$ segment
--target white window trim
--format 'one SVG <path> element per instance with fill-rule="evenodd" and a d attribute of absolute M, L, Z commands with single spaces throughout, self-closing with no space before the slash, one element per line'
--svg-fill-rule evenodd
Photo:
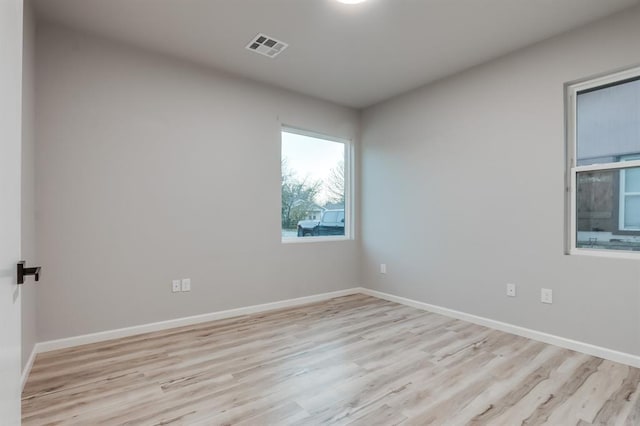
<path fill-rule="evenodd" d="M 573 255 L 581 255 L 605 257 L 609 258 L 640 259 L 640 252 L 592 249 L 576 247 L 577 239 L 577 222 L 576 217 L 577 209 L 576 202 L 577 198 L 576 193 L 577 176 L 579 172 L 603 170 L 624 169 L 634 167 L 640 167 L 640 159 L 633 159 L 612 163 L 605 163 L 582 166 L 577 166 L 577 142 L 576 138 L 577 118 L 577 94 L 582 91 L 634 78 L 640 77 L 640 66 L 622 71 L 581 81 L 566 84 L 566 138 L 567 152 L 566 159 L 567 163 L 566 194 L 567 214 L 566 220 L 568 233 L 566 237 L 567 247 L 566 254 Z"/>
<path fill-rule="evenodd" d="M 281 238 L 282 244 L 303 244 L 325 242 L 332 242 L 349 241 L 353 239 L 345 236 L 307 236 L 309 237 L 289 238 Z"/>
<path fill-rule="evenodd" d="M 282 132 L 286 132 L 341 143 L 344 145 L 345 203 L 345 236 L 315 236 L 295 238 L 287 238 L 281 237 L 282 244 L 291 244 L 346 241 L 355 240 L 354 223 L 355 216 L 354 211 L 354 187 L 355 183 L 354 164 L 355 150 L 353 141 L 351 139 L 333 136 L 328 135 L 324 133 L 307 130 L 281 123 L 280 132 L 280 141 L 282 137 Z M 282 152 L 279 157 L 282 158 Z M 279 146 L 282 147 L 282 142 Z"/>

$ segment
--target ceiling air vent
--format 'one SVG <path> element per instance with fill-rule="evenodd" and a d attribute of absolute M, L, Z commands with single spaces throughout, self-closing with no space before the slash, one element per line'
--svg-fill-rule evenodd
<path fill-rule="evenodd" d="M 277 40 L 269 36 L 259 33 L 254 39 L 247 44 L 246 49 L 263 55 L 272 58 L 274 58 L 288 47 L 288 44 Z"/>

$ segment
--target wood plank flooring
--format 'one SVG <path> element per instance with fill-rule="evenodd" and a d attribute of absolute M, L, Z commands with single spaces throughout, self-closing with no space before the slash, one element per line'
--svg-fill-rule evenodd
<path fill-rule="evenodd" d="M 295 308 L 250 315 L 45 353 L 38 355 L 23 393 L 23 425 L 121 425 L 179 424 L 184 425 L 290 425 L 345 424 L 356 425 L 588 425 L 593 424 L 640 425 L 640 370 L 630 367 L 364 295 L 355 295 Z"/>

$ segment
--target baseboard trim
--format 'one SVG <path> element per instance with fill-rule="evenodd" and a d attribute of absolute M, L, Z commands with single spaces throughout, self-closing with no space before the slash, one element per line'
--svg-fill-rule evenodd
<path fill-rule="evenodd" d="M 393 295 L 375 290 L 364 288 L 360 292 L 371 296 L 454 318 L 535 340 L 594 356 L 627 365 L 640 368 L 640 356 L 614 350 L 603 347 L 550 334 L 474 315 L 402 297 Z"/>
<path fill-rule="evenodd" d="M 324 301 L 334 298 L 360 293 L 386 300 L 454 318 L 561 347 L 590 355 L 640 368 L 640 356 L 618 351 L 587 343 L 570 339 L 459 311 L 362 287 L 356 287 L 348 289 L 233 309 L 157 322 L 124 328 L 47 341 L 36 343 L 22 374 L 22 386 L 24 387 L 37 354 L 45 352 L 142 334 L 239 316 L 252 314 Z"/>
<path fill-rule="evenodd" d="M 94 343 L 168 329 L 239 316 L 258 313 L 328 300 L 333 298 L 362 293 L 362 288 L 357 287 L 348 289 L 273 302 L 198 315 L 129 327 L 111 330 L 48 341 L 40 342 L 35 345 L 34 352 L 40 353 Z"/>
<path fill-rule="evenodd" d="M 21 380 L 21 389 L 23 390 L 34 363 L 36 355 L 37 355 L 37 342 L 33 347 L 27 362 L 22 371 Z"/>

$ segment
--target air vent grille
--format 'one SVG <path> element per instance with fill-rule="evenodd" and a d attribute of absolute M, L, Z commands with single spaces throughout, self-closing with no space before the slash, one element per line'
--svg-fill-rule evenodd
<path fill-rule="evenodd" d="M 275 39 L 274 38 L 261 33 L 259 33 L 247 44 L 246 49 L 263 55 L 272 58 L 274 58 L 287 48 L 288 44 Z"/>

